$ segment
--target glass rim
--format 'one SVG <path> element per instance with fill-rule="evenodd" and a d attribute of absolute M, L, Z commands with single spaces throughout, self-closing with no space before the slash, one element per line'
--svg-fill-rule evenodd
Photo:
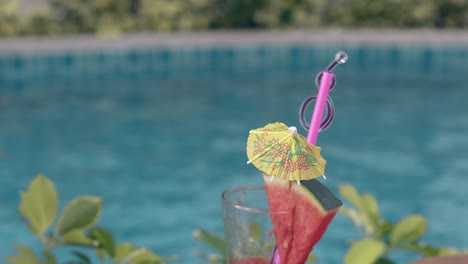
<path fill-rule="evenodd" d="M 265 209 L 250 207 L 242 205 L 239 205 L 232 202 L 228 199 L 227 200 L 226 195 L 237 192 L 241 191 L 256 190 L 264 190 L 265 188 L 264 186 L 260 185 L 255 185 L 253 186 L 242 186 L 226 189 L 222 194 L 222 200 L 223 204 L 226 204 L 235 208 L 238 209 L 250 212 L 259 213 L 264 213 L 268 214 L 275 213 L 273 214 L 282 213 L 287 213 L 287 211 L 286 210 L 282 210 L 272 211 L 269 209 Z"/>

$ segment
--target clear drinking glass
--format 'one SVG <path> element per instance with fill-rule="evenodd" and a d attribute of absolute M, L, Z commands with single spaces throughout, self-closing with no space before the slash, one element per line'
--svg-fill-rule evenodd
<path fill-rule="evenodd" d="M 285 211 L 278 211 L 274 212 L 269 210 L 266 194 L 263 186 L 245 186 L 226 190 L 222 195 L 222 202 L 224 226 L 227 251 L 227 264 L 269 264 L 271 261 L 275 242 L 271 217 L 272 214 L 285 214 Z"/>

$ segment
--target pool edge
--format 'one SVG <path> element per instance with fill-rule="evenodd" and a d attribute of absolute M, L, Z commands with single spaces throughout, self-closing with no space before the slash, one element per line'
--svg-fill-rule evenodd
<path fill-rule="evenodd" d="M 321 45 L 366 46 L 370 45 L 415 47 L 421 46 L 430 47 L 464 47 L 468 46 L 468 30 L 440 30 L 426 29 L 408 30 L 386 29 L 382 30 L 372 29 L 331 29 L 329 30 L 295 30 L 273 31 L 217 31 L 162 33 L 136 33 L 106 38 L 94 35 L 77 35 L 58 37 L 28 37 L 1 39 L 0 44 L 0 55 L 60 52 L 69 51 L 87 51 L 107 49 L 125 50 L 133 48 L 168 48 L 199 47 L 203 48 L 224 47 L 237 47 L 255 45 L 274 45 L 278 46 L 289 45 Z"/>

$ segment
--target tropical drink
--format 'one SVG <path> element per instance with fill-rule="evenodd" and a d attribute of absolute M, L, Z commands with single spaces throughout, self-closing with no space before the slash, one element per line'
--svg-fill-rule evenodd
<path fill-rule="evenodd" d="M 303 126 L 308 130 L 307 139 L 299 134 L 295 126 L 290 127 L 280 122 L 272 123 L 250 131 L 247 141 L 247 152 L 248 164 L 252 164 L 263 174 L 265 187 L 240 187 L 223 192 L 223 213 L 227 252 L 227 264 L 304 264 L 314 247 L 319 241 L 343 203 L 316 178 L 325 177 L 325 160 L 321 155 L 321 148 L 316 145 L 318 134 L 329 126 L 334 116 L 334 110 L 332 102 L 328 95 L 336 83 L 332 70 L 347 60 L 347 53 L 339 51 L 330 65 L 316 76 L 318 95 L 310 97 L 316 101 L 310 125 Z M 301 107 L 300 116 L 303 124 L 304 107 Z M 306 105 L 312 100 L 306 99 Z"/>

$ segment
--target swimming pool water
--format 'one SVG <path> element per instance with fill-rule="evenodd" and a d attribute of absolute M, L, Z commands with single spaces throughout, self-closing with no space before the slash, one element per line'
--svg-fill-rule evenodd
<path fill-rule="evenodd" d="M 28 233 L 17 210 L 19 193 L 37 173 L 44 173 L 55 182 L 63 205 L 78 194 L 102 195 L 104 203 L 100 224 L 114 231 L 116 239 L 148 247 L 163 256 L 180 255 L 179 263 L 201 263 L 192 253 L 192 249 L 204 249 L 191 239 L 192 229 L 203 228 L 222 233 L 220 194 L 224 189 L 242 185 L 261 184 L 261 176 L 252 166 L 246 165 L 245 144 L 249 130 L 277 120 L 298 127 L 297 112 L 303 99 L 316 91 L 314 80 L 316 73 L 327 65 L 337 49 L 348 50 L 350 60 L 336 71 L 338 84 L 332 94 L 336 108 L 336 118 L 330 129 L 320 135 L 319 144 L 327 161 L 327 185 L 336 192 L 340 183 L 352 183 L 362 192 L 369 192 L 379 199 L 382 216 L 395 221 L 410 213 L 421 213 L 429 218 L 429 230 L 423 239 L 435 245 L 468 248 L 468 203 L 466 198 L 468 167 L 468 88 L 468 49 L 461 48 L 320 46 L 316 47 L 301 46 L 279 47 L 254 47 L 163 50 L 119 50 L 73 53 L 0 56 L 0 150 L 9 156 L 0 160 L 0 257 L 13 254 L 12 244 L 18 243 L 37 246 L 38 242 Z M 315 250 L 322 263 L 341 263 L 349 240 L 358 237 L 352 223 L 339 215 Z M 415 255 L 397 255 L 399 261 L 411 260 Z"/>

